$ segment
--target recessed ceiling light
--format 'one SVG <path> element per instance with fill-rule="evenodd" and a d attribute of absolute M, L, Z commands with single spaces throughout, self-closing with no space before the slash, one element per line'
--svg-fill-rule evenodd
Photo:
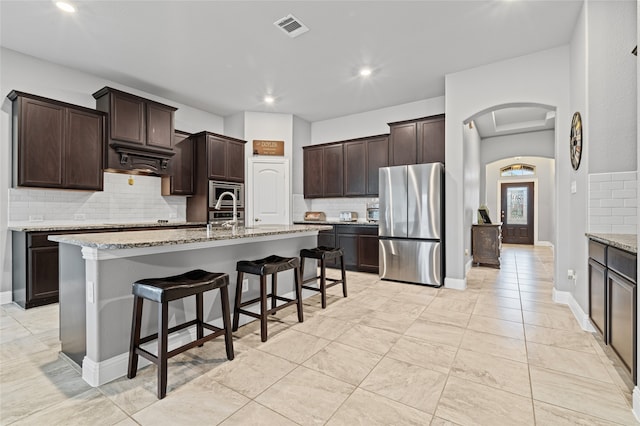
<path fill-rule="evenodd" d="M 66 12 L 71 13 L 75 13 L 76 9 L 71 3 L 64 1 L 56 1 L 56 6 L 60 9 Z"/>
<path fill-rule="evenodd" d="M 274 103 L 275 99 L 273 96 L 267 95 L 263 98 L 263 99 L 265 103 L 270 104 Z"/>
<path fill-rule="evenodd" d="M 368 77 L 369 76 L 372 74 L 372 70 L 370 68 L 364 67 L 365 68 L 361 68 L 359 72 L 360 76 L 364 77 Z"/>

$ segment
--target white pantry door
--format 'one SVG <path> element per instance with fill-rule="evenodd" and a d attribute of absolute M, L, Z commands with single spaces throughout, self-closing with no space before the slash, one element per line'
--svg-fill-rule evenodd
<path fill-rule="evenodd" d="M 290 224 L 289 205 L 289 163 L 287 159 L 277 158 L 250 158 L 249 163 L 249 178 L 251 195 L 250 196 L 251 203 L 246 220 L 246 225 Z"/>

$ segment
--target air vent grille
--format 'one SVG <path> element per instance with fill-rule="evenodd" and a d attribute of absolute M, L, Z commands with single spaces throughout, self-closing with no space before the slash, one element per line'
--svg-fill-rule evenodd
<path fill-rule="evenodd" d="M 290 14 L 274 22 L 274 24 L 290 37 L 294 38 L 310 30 L 309 28 L 293 15 Z"/>

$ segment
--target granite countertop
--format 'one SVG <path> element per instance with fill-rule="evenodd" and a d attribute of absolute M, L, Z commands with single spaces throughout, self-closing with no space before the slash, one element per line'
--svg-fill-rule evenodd
<path fill-rule="evenodd" d="M 633 253 L 637 254 L 637 234 L 617 234 L 595 233 L 586 233 L 585 235 L 589 238 L 614 247 Z"/>
<path fill-rule="evenodd" d="M 207 222 L 163 222 L 161 223 L 157 222 L 143 222 L 121 223 L 81 223 L 75 222 L 46 224 L 48 223 L 27 223 L 15 224 L 8 226 L 9 230 L 14 231 L 30 232 L 65 231 L 85 230 L 104 229 L 142 228 L 149 227 L 172 227 L 205 226 Z"/>
<path fill-rule="evenodd" d="M 294 224 L 298 224 L 321 225 L 342 225 L 357 226 L 361 226 L 378 227 L 378 222 L 350 222 L 333 220 L 328 220 L 326 221 L 295 221 Z"/>
<path fill-rule="evenodd" d="M 330 230 L 330 226 L 306 225 L 262 225 L 253 227 L 221 228 L 214 228 L 208 233 L 205 227 L 159 230 L 146 230 L 84 234 L 56 235 L 50 236 L 49 240 L 78 246 L 102 249 L 124 249 L 184 244 L 222 240 L 239 239 L 300 233 L 312 231 Z"/>

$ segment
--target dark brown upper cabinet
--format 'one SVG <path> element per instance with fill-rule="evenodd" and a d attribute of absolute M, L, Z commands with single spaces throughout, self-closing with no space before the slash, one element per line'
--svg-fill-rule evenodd
<path fill-rule="evenodd" d="M 175 156 L 171 159 L 168 168 L 168 175 L 162 176 L 162 195 L 194 195 L 194 157 L 193 142 L 190 138 L 189 133 L 176 130 L 174 133 L 173 143 Z"/>
<path fill-rule="evenodd" d="M 13 168 L 14 186 L 21 186 L 68 189 L 95 190 L 101 191 L 103 187 L 103 150 L 105 135 L 105 116 L 102 112 L 22 92 L 13 91 L 7 96 L 13 103 L 13 135 L 14 157 Z"/>
<path fill-rule="evenodd" d="M 388 134 L 380 135 L 318 145 L 303 147 L 304 155 L 304 198 L 316 198 L 378 196 L 378 168 L 388 166 L 389 147 Z"/>
<path fill-rule="evenodd" d="M 389 152 L 388 135 L 381 135 L 344 142 L 344 196 L 378 196 L 378 180 L 379 168 L 388 166 L 388 158 Z"/>
<path fill-rule="evenodd" d="M 304 157 L 303 171 L 304 177 L 304 194 L 305 198 L 322 198 L 343 197 L 343 144 L 332 144 L 328 145 L 303 147 Z"/>
<path fill-rule="evenodd" d="M 393 123 L 389 123 L 390 128 L 389 149 L 389 166 L 439 162 L 444 163 L 444 158 L 445 136 L 444 130 L 445 116 L 443 114 L 424 118 Z"/>
<path fill-rule="evenodd" d="M 245 156 L 244 151 L 245 145 L 245 141 L 225 136 L 207 132 L 206 135 L 207 167 L 208 179 L 243 183 L 245 172 Z"/>
<path fill-rule="evenodd" d="M 107 168 L 121 169 L 147 168 L 152 171 L 166 175 L 170 157 L 173 157 L 174 115 L 176 108 L 153 101 L 109 87 L 104 87 L 93 94 L 97 109 L 108 113 L 108 131 L 109 149 L 107 149 Z"/>

